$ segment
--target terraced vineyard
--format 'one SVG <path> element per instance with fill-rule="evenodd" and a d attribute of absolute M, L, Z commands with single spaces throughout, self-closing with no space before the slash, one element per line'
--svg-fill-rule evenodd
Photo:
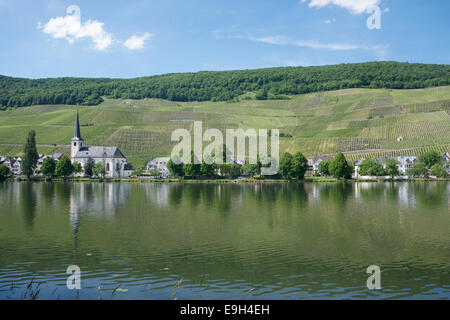
<path fill-rule="evenodd" d="M 331 155 L 339 151 L 344 152 L 349 159 L 355 160 L 361 157 L 379 156 L 416 155 L 429 150 L 444 152 L 450 150 L 450 87 L 413 90 L 350 89 L 293 96 L 290 100 L 278 100 L 262 101 L 253 99 L 254 95 L 248 94 L 238 102 L 197 102 L 179 103 L 155 99 L 133 100 L 108 100 L 95 107 L 79 107 L 82 135 L 87 145 L 117 145 L 136 167 L 142 166 L 147 160 L 156 156 L 168 156 L 175 143 L 170 141 L 171 133 L 177 128 L 184 128 L 192 132 L 193 121 L 203 121 L 203 129 L 216 128 L 225 133 L 225 129 L 248 128 L 278 128 L 283 135 L 280 139 L 280 150 L 293 152 L 300 151 L 310 157 L 321 155 Z M 0 112 L 0 155 L 19 155 L 23 148 L 19 145 L 25 141 L 28 130 L 35 129 L 37 134 L 38 151 L 42 153 L 68 152 L 68 147 L 60 146 L 69 143 L 73 133 L 73 125 L 77 106 L 35 106 Z"/>

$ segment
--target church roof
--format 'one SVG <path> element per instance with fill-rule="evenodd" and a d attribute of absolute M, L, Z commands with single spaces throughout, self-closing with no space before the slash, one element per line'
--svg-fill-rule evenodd
<path fill-rule="evenodd" d="M 75 158 L 125 158 L 125 157 L 120 150 L 116 147 L 91 146 L 84 146 L 86 147 L 81 147 L 74 157 Z"/>
<path fill-rule="evenodd" d="M 76 119 L 75 130 L 74 134 L 74 138 L 79 138 L 77 139 L 84 140 L 81 138 L 81 134 L 79 122 L 79 117 L 78 112 L 77 110 Z"/>

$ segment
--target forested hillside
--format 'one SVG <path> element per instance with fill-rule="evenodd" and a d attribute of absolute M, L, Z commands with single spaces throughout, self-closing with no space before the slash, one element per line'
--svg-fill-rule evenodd
<path fill-rule="evenodd" d="M 83 78 L 26 79 L 0 76 L 0 109 L 42 104 L 97 105 L 103 101 L 102 97 L 128 99 L 157 98 L 183 102 L 190 101 L 228 101 L 248 92 L 255 92 L 257 100 L 282 99 L 290 95 L 350 88 L 368 88 L 413 89 L 450 85 L 450 65 L 434 65 L 391 62 L 371 62 L 365 63 L 310 67 L 285 67 L 250 70 L 169 74 L 131 79 Z"/>

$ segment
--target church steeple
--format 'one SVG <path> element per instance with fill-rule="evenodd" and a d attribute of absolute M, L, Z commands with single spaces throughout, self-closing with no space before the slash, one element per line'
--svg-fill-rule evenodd
<path fill-rule="evenodd" d="M 75 129 L 74 138 L 77 138 L 82 141 L 84 140 L 81 138 L 80 126 L 79 123 L 79 119 L 78 110 L 76 116 L 76 120 Z"/>
<path fill-rule="evenodd" d="M 80 127 L 79 122 L 79 117 L 78 112 L 77 110 L 76 119 L 74 136 L 71 140 L 71 159 L 73 163 L 75 157 L 77 153 L 83 146 L 83 140 L 81 137 Z"/>

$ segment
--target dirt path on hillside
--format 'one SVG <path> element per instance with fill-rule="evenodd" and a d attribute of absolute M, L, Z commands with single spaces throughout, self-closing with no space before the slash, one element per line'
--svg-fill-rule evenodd
<path fill-rule="evenodd" d="M 70 145 L 62 144 L 36 144 L 37 147 L 70 147 Z M 25 144 L 21 143 L 0 143 L 0 146 L 22 146 Z"/>

